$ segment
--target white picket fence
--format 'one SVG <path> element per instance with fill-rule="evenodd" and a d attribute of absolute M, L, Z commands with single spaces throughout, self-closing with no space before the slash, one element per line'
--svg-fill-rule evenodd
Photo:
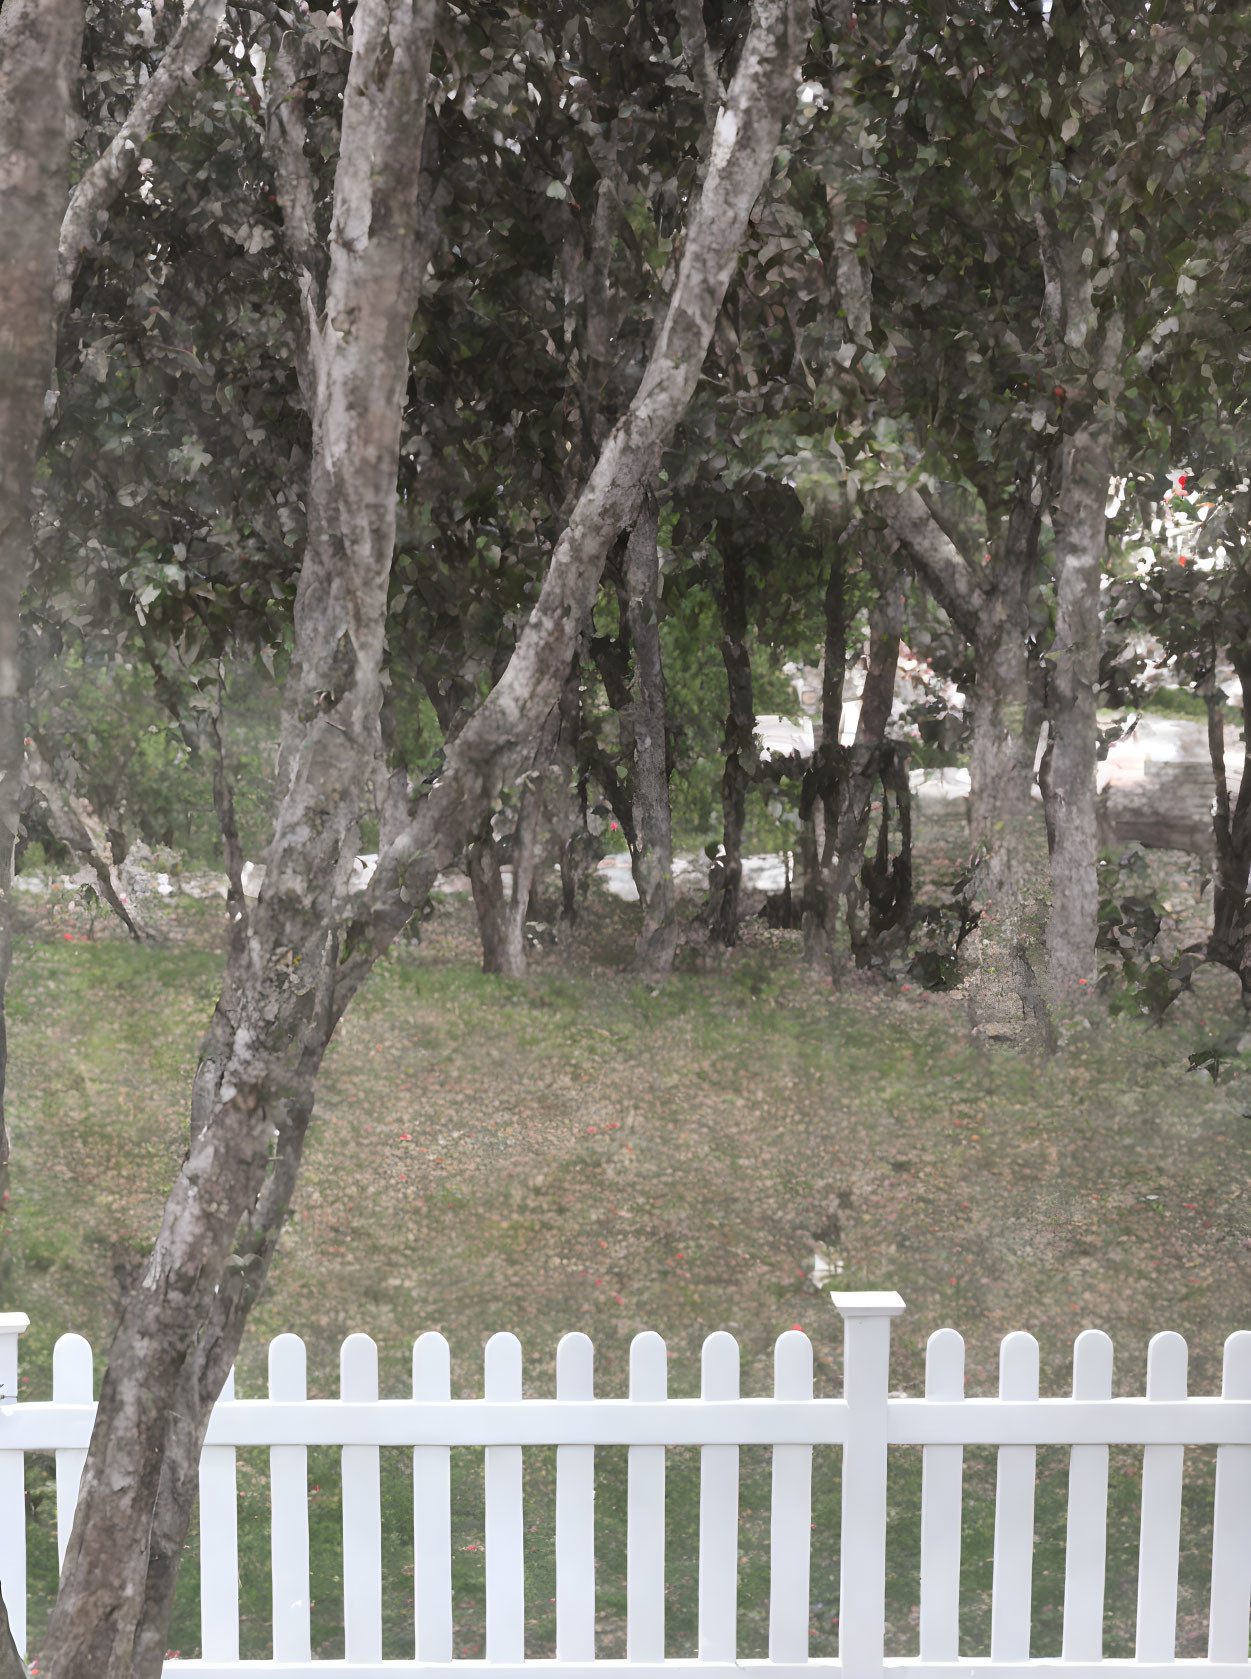
<path fill-rule="evenodd" d="M 592 1668 L 628 1668 L 630 1679 L 707 1678 L 734 1667 L 764 1668 L 786 1679 L 823 1668 L 857 1679 L 995 1675 L 1018 1669 L 1076 1677 L 1112 1673 L 1160 1679 L 1182 1667 L 1232 1679 L 1247 1672 L 1251 1597 L 1251 1331 L 1228 1337 L 1221 1398 L 1187 1398 L 1187 1348 L 1181 1336 L 1162 1332 L 1150 1342 L 1145 1398 L 1112 1398 L 1112 1342 L 1099 1330 L 1076 1338 L 1072 1398 L 1039 1398 L 1037 1341 L 1020 1331 L 1002 1341 L 998 1398 L 964 1398 L 964 1341 L 950 1328 L 929 1337 L 925 1398 L 889 1396 L 890 1320 L 905 1308 L 894 1292 L 834 1294 L 844 1325 L 844 1397 L 814 1399 L 811 1342 L 794 1330 L 777 1340 L 773 1398 L 740 1398 L 738 1343 L 720 1331 L 704 1342 L 700 1398 L 669 1398 L 665 1343 L 653 1333 L 631 1343 L 628 1400 L 593 1398 L 591 1341 L 569 1334 L 558 1345 L 555 1400 L 522 1398 L 521 1343 L 500 1333 L 486 1344 L 484 1400 L 452 1400 L 448 1343 L 427 1333 L 414 1344 L 412 1400 L 379 1400 L 376 1345 L 361 1334 L 343 1343 L 339 1400 L 307 1399 L 303 1342 L 282 1334 L 269 1347 L 269 1398 L 237 1399 L 230 1384 L 213 1412 L 200 1467 L 202 1658 L 167 1660 L 168 1676 L 383 1679 L 483 1668 L 502 1679 L 541 1669 L 593 1679 Z M 0 1315 L 0 1575 L 20 1646 L 25 1636 L 24 1453 L 55 1451 L 59 1545 L 68 1536 L 94 1414 L 90 1346 L 73 1334 L 56 1343 L 52 1402 L 17 1402 L 17 1344 L 27 1318 Z M 923 1446 L 919 1656 L 884 1659 L 887 1449 Z M 310 1659 L 307 1448 L 341 1446 L 345 1660 Z M 486 1658 L 453 1660 L 450 1503 L 450 1447 L 485 1447 Z M 697 1660 L 665 1660 L 665 1447 L 701 1447 Z M 1140 1559 L 1134 1660 L 1102 1659 L 1109 1445 L 1142 1447 Z M 963 1449 L 967 1445 L 998 1446 L 990 1660 L 960 1658 L 958 1631 Z M 1174 1661 L 1183 1461 L 1186 1446 L 1217 1446 L 1208 1658 Z M 1036 1446 L 1071 1447 L 1061 1660 L 1029 1659 Z M 236 1448 L 270 1447 L 273 1660 L 240 1660 Z M 380 1446 L 413 1449 L 415 1659 L 382 1661 Z M 539 1444 L 558 1447 L 555 1528 L 557 1659 L 525 1659 L 522 1450 Z M 595 1446 L 628 1446 L 627 1660 L 595 1659 Z M 773 1447 L 768 1660 L 737 1658 L 740 1446 Z M 842 1447 L 839 1659 L 808 1659 L 812 1446 Z"/>

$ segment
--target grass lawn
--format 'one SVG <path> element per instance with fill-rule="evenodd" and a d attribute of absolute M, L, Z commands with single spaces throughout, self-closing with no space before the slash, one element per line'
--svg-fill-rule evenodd
<path fill-rule="evenodd" d="M 551 1393 L 558 1336 L 579 1328 L 595 1340 L 597 1392 L 625 1394 L 629 1338 L 646 1327 L 666 1336 L 673 1394 L 697 1393 L 700 1342 L 713 1329 L 730 1329 L 742 1344 L 744 1393 L 769 1393 L 773 1339 L 796 1323 L 814 1340 L 818 1394 L 840 1392 L 841 1323 L 811 1278 L 815 1250 L 842 1266 L 837 1286 L 898 1288 L 909 1308 L 895 1326 L 892 1386 L 920 1393 L 926 1336 L 950 1323 L 967 1337 L 969 1394 L 994 1393 L 999 1338 L 1022 1327 L 1040 1339 L 1043 1393 L 1067 1392 L 1073 1335 L 1098 1325 L 1115 1340 L 1117 1392 L 1142 1392 L 1149 1334 L 1176 1328 L 1190 1341 L 1193 1393 L 1217 1393 L 1223 1337 L 1251 1324 L 1251 1224 L 1246 1187 L 1251 1126 L 1241 1082 L 1218 1085 L 1186 1071 L 1186 1054 L 1221 1023 L 1228 992 L 1209 975 L 1160 1031 L 1122 1020 L 1097 1026 L 1050 1061 L 971 1046 L 957 1000 L 888 984 L 815 985 L 801 964 L 798 936 L 754 928 L 718 972 L 680 974 L 656 996 L 624 973 L 634 910 L 598 900 L 570 947 L 543 952 L 526 982 L 478 974 L 471 910 L 451 900 L 382 964 L 349 1013 L 327 1060 L 292 1223 L 239 1359 L 237 1391 L 262 1393 L 266 1341 L 286 1329 L 307 1339 L 311 1393 L 334 1395 L 341 1338 L 362 1329 L 379 1342 L 384 1396 L 404 1393 L 413 1337 L 439 1327 L 452 1345 L 454 1391 L 480 1395 L 482 1343 L 501 1328 L 522 1338 L 529 1392 Z M 161 948 L 135 951 L 100 925 L 94 942 L 63 938 L 75 917 L 43 918 L 20 944 L 10 994 L 10 1078 L 14 1160 L 0 1271 L 0 1308 L 28 1311 L 22 1395 L 49 1396 L 52 1342 L 67 1329 L 86 1333 L 102 1358 L 123 1292 L 136 1278 L 183 1151 L 190 1081 L 220 969 L 217 905 L 168 911 Z M 920 1452 L 900 1450 L 892 1469 L 888 1650 L 915 1653 Z M 337 1453 L 310 1453 L 315 1650 L 342 1653 Z M 481 1453 L 453 1454 L 457 1653 L 482 1654 Z M 1039 1450 L 1034 1655 L 1058 1653 L 1067 1454 Z M 694 1653 L 698 1463 L 694 1450 L 670 1452 L 670 1653 Z M 1132 1653 L 1140 1467 L 1130 1451 L 1113 1450 L 1107 1653 Z M 269 1650 L 267 1468 L 264 1453 L 240 1453 L 243 1653 Z M 411 1475 L 400 1451 L 383 1451 L 387 1655 L 412 1652 Z M 963 1644 L 970 1655 L 988 1648 L 994 1452 L 967 1453 Z M 600 1650 L 624 1654 L 624 1449 L 597 1454 Z M 742 1452 L 741 1654 L 766 1652 L 768 1453 Z M 554 1450 L 527 1453 L 529 1653 L 552 1653 Z M 1188 1468 L 1178 1655 L 1203 1654 L 1212 1463 L 1196 1451 Z M 816 1451 L 812 1653 L 837 1651 L 838 1452 Z M 50 1464 L 31 1463 L 32 1649 L 56 1581 Z M 188 1656 L 199 1647 L 194 1535 L 171 1643 Z"/>

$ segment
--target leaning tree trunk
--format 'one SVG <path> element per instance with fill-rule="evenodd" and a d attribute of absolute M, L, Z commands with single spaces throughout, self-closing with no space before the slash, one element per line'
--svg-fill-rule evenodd
<path fill-rule="evenodd" d="M 725 760 L 722 781 L 723 849 L 716 890 L 710 905 L 710 930 L 713 937 L 728 948 L 737 942 L 742 884 L 742 844 L 748 792 L 752 784 L 756 752 L 752 666 L 748 641 L 746 571 L 745 557 L 733 533 L 722 529 L 721 651 L 726 673 L 728 704 L 724 738 Z"/>
<path fill-rule="evenodd" d="M 1056 627 L 1051 659 L 1051 754 L 1046 788 L 1050 802 L 1049 825 L 1055 837 L 1051 853 L 1051 906 L 1046 933 L 1048 1001 L 1062 1019 L 1083 1007 L 1097 980 L 1096 942 L 1098 923 L 1096 780 L 1097 764 L 1097 704 L 1100 638 L 1100 577 L 1106 537 L 1106 501 L 1110 476 L 1111 416 L 1105 408 L 1062 440 L 1059 490 L 1053 510 L 1055 537 Z"/>
<path fill-rule="evenodd" d="M 666 732 L 666 707 L 659 626 L 660 594 L 657 509 L 653 491 L 649 488 L 629 536 L 623 566 L 626 610 L 632 654 L 631 690 L 628 731 L 633 747 L 632 791 L 634 842 L 631 852 L 632 872 L 638 890 L 643 921 L 636 947 L 643 972 L 656 979 L 670 973 L 677 943 Z"/>
<path fill-rule="evenodd" d="M 971 701 L 973 732 L 971 759 L 970 837 L 977 862 L 974 891 L 982 920 L 963 948 L 973 958 L 968 990 L 971 1025 L 983 1035 L 1050 1043 L 1051 1030 L 1031 956 L 1033 902 L 1044 899 L 1043 881 L 1027 881 L 1032 769 L 1026 641 L 1028 592 L 1035 564 L 1038 522 L 1031 484 L 1021 482 L 1008 516 L 1001 549 L 988 576 L 961 554 L 918 491 L 909 490 L 885 499 L 888 521 L 926 585 L 974 648 L 975 680 Z"/>
<path fill-rule="evenodd" d="M 174 1184 L 143 1280 L 125 1305 L 109 1359 L 42 1668 L 51 1679 L 155 1679 L 171 1605 L 178 1535 L 187 1529 L 203 1432 L 272 1256 L 294 1186 L 321 1059 L 334 1028 L 380 954 L 428 897 L 434 878 L 467 844 L 555 704 L 610 544 L 634 522 L 659 458 L 691 399 L 756 197 L 768 176 L 807 38 L 800 0 L 759 0 L 714 136 L 704 187 L 690 217 L 662 329 L 629 410 L 610 435 L 554 551 L 544 585 L 503 677 L 450 746 L 440 782 L 411 810 L 388 778 L 377 869 L 365 893 L 350 901 L 348 887 L 368 774 L 386 773 L 378 718 L 407 345 L 421 270 L 414 222 L 434 4 L 363 0 L 356 6 L 328 257 L 317 238 L 302 115 L 302 71 L 290 35 L 281 36 L 279 87 L 269 102 L 283 215 L 305 311 L 300 384 L 314 421 L 307 543 L 297 596 L 278 781 L 278 805 L 263 891 L 231 953 L 193 1094 L 191 1148 Z"/>
<path fill-rule="evenodd" d="M 69 192 L 67 129 L 83 24 L 82 0 L 7 0 L 0 13 L 0 251 L 0 1173 L 9 1158 L 9 1138 L 3 1112 L 6 1057 L 4 994 L 11 962 L 14 858 L 20 811 L 25 715 L 19 666 L 19 611 L 30 570 L 36 465 L 43 428 L 45 394 L 51 386 L 55 337 L 54 293 L 59 239 Z"/>
<path fill-rule="evenodd" d="M 42 1666 L 55 1679 L 156 1679 L 204 1429 L 272 1253 L 303 1143 L 318 1066 L 345 1001 L 336 1009 L 339 937 L 369 775 L 383 761 L 379 721 L 388 581 L 394 544 L 397 464 L 411 325 L 419 285 L 418 178 L 435 4 L 366 0 L 355 12 L 328 264 L 319 260 L 311 221 L 312 191 L 294 75 L 273 119 L 280 124 L 278 190 L 305 303 L 300 387 L 313 424 L 307 543 L 295 602 L 293 651 L 278 764 L 278 806 L 262 895 L 228 957 L 222 998 L 203 1052 L 213 1075 L 197 1078 L 190 1152 L 175 1182 L 143 1281 L 126 1303 L 111 1351 Z"/>

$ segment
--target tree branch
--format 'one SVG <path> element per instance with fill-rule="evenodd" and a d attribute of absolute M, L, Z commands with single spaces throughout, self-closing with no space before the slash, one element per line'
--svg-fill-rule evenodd
<path fill-rule="evenodd" d="M 965 558 L 941 526 L 935 514 L 915 488 L 884 494 L 878 502 L 889 528 L 904 547 L 927 587 L 963 634 L 972 639 L 987 593 Z"/>
<path fill-rule="evenodd" d="M 84 800 L 62 784 L 34 740 L 27 740 L 25 775 L 28 784 L 42 796 L 48 808 L 50 824 L 55 834 L 95 876 L 100 895 L 135 939 L 142 942 L 147 933 L 125 902 L 121 879 L 106 855 L 107 843 L 102 824 Z"/>
<path fill-rule="evenodd" d="M 611 543 L 632 523 L 658 464 L 659 452 L 672 436 L 693 394 L 757 196 L 769 177 L 783 121 L 790 113 L 807 36 L 808 7 L 804 0 L 757 0 L 740 61 L 716 124 L 704 186 L 689 221 L 680 265 L 664 320 L 637 392 L 607 439 L 558 541 L 538 600 L 503 677 L 449 748 L 445 770 L 407 829 L 382 856 L 348 933 L 335 1004 L 336 1017 L 378 955 L 427 894 L 435 874 L 453 859 L 554 703 Z"/>
<path fill-rule="evenodd" d="M 186 0 L 182 18 L 158 67 L 143 87 L 128 115 L 102 154 L 80 179 L 70 198 L 61 229 L 53 305 L 58 315 L 68 308 L 72 289 L 85 252 L 91 246 L 99 221 L 105 217 L 139 163 L 143 144 L 168 104 L 193 81 L 212 51 L 224 14 L 226 0 Z"/>
<path fill-rule="evenodd" d="M 703 102 L 706 122 L 711 129 L 725 96 L 709 46 L 703 16 L 702 0 L 680 0 L 678 7 L 679 26 L 683 53 Z"/>

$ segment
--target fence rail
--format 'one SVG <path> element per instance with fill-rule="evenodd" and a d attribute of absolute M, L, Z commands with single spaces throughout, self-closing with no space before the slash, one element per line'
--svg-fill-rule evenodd
<path fill-rule="evenodd" d="M 555 1399 L 523 1399 L 521 1345 L 510 1333 L 487 1343 L 483 1400 L 451 1399 L 449 1345 L 439 1333 L 420 1336 L 413 1349 L 411 1400 L 379 1399 L 377 1347 L 364 1334 L 343 1343 L 339 1400 L 308 1400 L 304 1343 L 288 1334 L 270 1343 L 268 1399 L 236 1399 L 231 1376 L 213 1413 L 199 1467 L 201 1658 L 166 1660 L 167 1675 L 365 1679 L 486 1670 L 494 1677 L 627 1669 L 631 1679 L 705 1679 L 738 1668 L 762 1668 L 781 1679 L 830 1668 L 855 1679 L 1003 1675 L 1010 1669 L 1056 1675 L 1176 1675 L 1180 1667 L 1227 1679 L 1247 1672 L 1251 1600 L 1251 1330 L 1226 1340 L 1221 1398 L 1188 1398 L 1186 1342 L 1168 1331 L 1150 1341 L 1145 1398 L 1112 1398 L 1112 1342 L 1094 1329 L 1076 1339 L 1072 1398 L 1039 1398 L 1037 1341 L 1018 1331 L 1001 1343 L 999 1398 L 964 1399 L 964 1341 L 950 1328 L 929 1337 L 924 1399 L 889 1395 L 890 1320 L 905 1309 L 896 1293 L 834 1294 L 844 1321 L 844 1396 L 814 1398 L 811 1342 L 796 1330 L 776 1342 L 773 1398 L 740 1398 L 738 1343 L 720 1331 L 704 1342 L 700 1398 L 669 1399 L 666 1348 L 658 1334 L 639 1334 L 631 1344 L 628 1400 L 594 1399 L 592 1343 L 575 1333 L 558 1346 Z M 26 1635 L 25 1453 L 55 1452 L 59 1557 L 64 1556 L 95 1413 L 91 1348 L 80 1336 L 63 1336 L 54 1350 L 52 1402 L 17 1402 L 17 1349 L 25 1315 L 0 1315 L 0 1576 L 19 1648 Z M 919 1648 L 916 1658 L 884 1657 L 888 1454 L 891 1446 L 922 1446 Z M 310 1652 L 308 1448 L 321 1445 L 342 1448 L 344 1660 L 314 1660 Z M 453 1657 L 450 1450 L 485 1448 L 486 1661 Z M 1110 1445 L 1143 1448 L 1135 1657 L 1129 1661 L 1102 1657 Z M 665 1659 L 666 1447 L 700 1447 L 697 1660 Z M 1036 1447 L 1070 1446 L 1062 1659 L 1030 1659 Z M 269 1447 L 273 1658 L 240 1660 L 237 1448 Z M 998 1447 L 989 1660 L 959 1654 L 963 1448 Z M 1175 1661 L 1184 1451 L 1217 1447 L 1207 1658 Z M 525 1659 L 523 1448 L 556 1446 L 556 1660 Z M 412 1659 L 382 1660 L 383 1590 L 380 1448 L 412 1449 L 415 1638 Z M 739 1447 L 772 1446 L 768 1659 L 738 1657 Z M 627 1446 L 626 1659 L 595 1657 L 595 1447 Z M 842 1447 L 839 1657 L 809 1660 L 812 1452 L 818 1444 Z"/>

